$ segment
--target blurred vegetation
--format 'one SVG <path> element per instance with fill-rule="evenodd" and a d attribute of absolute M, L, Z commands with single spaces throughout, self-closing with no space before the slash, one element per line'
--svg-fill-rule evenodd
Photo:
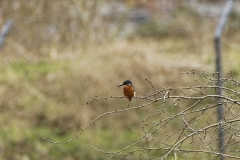
<path fill-rule="evenodd" d="M 80 137 L 70 143 L 63 145 L 53 145 L 39 139 L 39 135 L 55 141 L 64 141 L 71 138 L 94 118 L 99 114 L 124 107 L 128 104 L 132 106 L 142 104 L 141 100 L 132 99 L 131 105 L 126 99 L 110 99 L 106 101 L 97 101 L 88 106 L 84 103 L 94 95 L 103 96 L 122 95 L 122 89 L 115 87 L 124 80 L 129 78 L 133 81 L 138 95 L 143 95 L 153 90 L 145 80 L 145 76 L 153 81 L 157 88 L 182 86 L 194 83 L 194 79 L 179 75 L 180 72 L 192 69 L 203 70 L 210 73 L 214 71 L 214 61 L 213 38 L 214 31 L 218 17 L 206 18 L 199 16 L 197 12 L 183 5 L 176 7 L 173 12 L 170 20 L 159 17 L 140 24 L 132 35 L 128 35 L 127 38 L 120 38 L 128 21 L 128 5 L 124 3 L 125 8 L 119 11 L 114 1 L 98 0 L 71 0 L 67 1 L 49 0 L 1 0 L 0 22 L 2 26 L 8 18 L 15 22 L 12 31 L 6 40 L 5 46 L 1 49 L 0 66 L 1 75 L 0 80 L 0 104 L 1 114 L 0 123 L 1 127 L 0 136 L 0 159 L 6 160 L 13 159 L 61 159 L 65 160 L 82 159 L 105 159 L 107 156 L 92 149 L 87 145 L 91 145 L 104 150 L 117 150 L 133 142 L 142 134 L 140 120 L 152 112 L 151 108 L 123 114 L 116 114 L 105 117 L 83 132 Z M 233 11 L 226 27 L 223 40 L 224 74 L 233 71 L 235 78 L 239 79 L 239 34 L 240 16 L 237 11 Z M 144 159 L 143 155 L 133 155 L 130 159 Z M 175 127 L 168 127 L 165 132 L 171 132 Z M 119 159 L 129 159 L 120 156 Z"/>

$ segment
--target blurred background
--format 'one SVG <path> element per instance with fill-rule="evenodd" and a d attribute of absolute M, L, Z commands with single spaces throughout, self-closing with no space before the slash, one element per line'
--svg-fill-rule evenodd
<path fill-rule="evenodd" d="M 106 159 L 106 155 L 90 148 L 89 145 L 108 151 L 115 151 L 136 141 L 141 134 L 141 119 L 154 111 L 150 108 L 137 112 L 133 111 L 122 114 L 114 114 L 106 116 L 92 125 L 76 139 L 70 143 L 62 145 L 54 145 L 41 140 L 39 136 L 58 142 L 65 141 L 71 138 L 98 115 L 108 111 L 126 108 L 127 104 L 131 106 L 137 106 L 145 102 L 139 99 L 133 99 L 131 103 L 126 99 L 112 99 L 95 101 L 86 106 L 86 101 L 93 96 L 122 96 L 122 88 L 118 88 L 117 85 L 127 79 L 131 79 L 138 95 L 146 95 L 154 90 L 145 79 L 147 77 L 152 80 L 156 88 L 180 87 L 192 85 L 196 77 L 181 76 L 179 73 L 193 69 L 210 73 L 215 72 L 215 54 L 213 40 L 215 30 L 218 20 L 226 1 L 222 0 L 90 0 L 30 0 L 0 0 L 0 28 L 10 19 L 13 21 L 13 26 L 0 52 L 0 114 L 0 159 L 6 160 L 55 159 L 69 160 L 84 159 Z M 240 49 L 240 0 L 235 0 L 229 19 L 224 30 L 222 43 L 223 51 L 223 74 L 233 73 L 234 78 L 239 79 L 240 57 L 239 53 Z M 120 157 L 118 159 L 144 159 L 143 155 L 134 155 L 130 158 Z M 168 127 L 165 132 L 171 132 L 175 127 Z"/>

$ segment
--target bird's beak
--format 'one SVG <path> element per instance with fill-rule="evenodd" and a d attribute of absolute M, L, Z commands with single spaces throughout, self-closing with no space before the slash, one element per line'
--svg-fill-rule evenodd
<path fill-rule="evenodd" d="M 122 84 L 118 86 L 116 87 L 120 87 L 124 85 Z"/>

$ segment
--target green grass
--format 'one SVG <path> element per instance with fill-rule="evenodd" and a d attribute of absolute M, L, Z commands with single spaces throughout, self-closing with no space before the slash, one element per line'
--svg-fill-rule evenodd
<path fill-rule="evenodd" d="M 143 95 L 152 91 L 151 87 L 144 79 L 148 77 L 152 79 L 157 88 L 182 86 L 186 85 L 193 84 L 196 77 L 190 78 L 184 75 L 180 76 L 180 72 L 192 69 L 203 70 L 211 72 L 214 64 L 213 59 L 209 62 L 209 55 L 201 55 L 186 53 L 186 45 L 179 45 L 177 50 L 170 47 L 172 42 L 173 47 L 179 41 L 146 39 L 144 40 L 118 41 L 104 45 L 92 47 L 86 51 L 87 55 L 81 55 L 74 53 L 75 59 L 64 59 L 60 60 L 47 58 L 37 60 L 33 63 L 23 59 L 13 61 L 7 64 L 2 64 L 1 69 L 1 105 L 2 115 L 0 121 L 1 126 L 3 126 L 0 134 L 2 139 L 2 146 L 5 151 L 2 159 L 17 159 L 27 157 L 31 159 L 104 159 L 108 156 L 98 152 L 87 146 L 90 145 L 108 151 L 115 151 L 130 144 L 138 139 L 142 134 L 140 120 L 149 115 L 154 114 L 156 108 L 161 106 L 156 105 L 146 109 L 124 113 L 110 115 L 100 120 L 87 129 L 76 139 L 70 143 L 62 145 L 58 145 L 50 144 L 39 139 L 39 135 L 54 141 L 65 141 L 73 137 L 77 132 L 94 118 L 101 113 L 117 109 L 124 109 L 127 103 L 132 106 L 139 105 L 143 101 L 134 99 L 130 104 L 126 99 L 116 99 L 102 100 L 94 102 L 88 106 L 84 104 L 88 98 L 96 95 L 101 96 L 122 95 L 122 89 L 116 87 L 118 83 L 129 77 L 133 80 L 138 95 Z M 227 51 L 229 56 L 224 57 L 224 62 L 234 60 L 234 63 L 224 68 L 225 72 L 238 66 L 237 60 L 238 55 L 235 50 Z M 169 128 L 164 133 L 170 132 L 180 124 L 173 122 Z M 143 155 L 137 153 L 130 155 L 131 159 L 140 159 Z M 149 42 L 149 49 L 142 45 Z M 233 70 L 234 76 L 238 77 L 237 71 Z M 99 46 L 103 50 L 95 52 Z M 175 108 L 170 108 L 171 112 L 176 112 Z M 161 46 L 155 45 L 159 43 L 163 44 Z M 11 152 L 17 152 L 13 156 Z M 186 60 L 182 57 L 188 57 Z M 153 156 L 158 153 L 152 153 Z M 178 158 L 181 159 L 181 153 Z M 158 139 L 158 135 L 154 138 Z"/>

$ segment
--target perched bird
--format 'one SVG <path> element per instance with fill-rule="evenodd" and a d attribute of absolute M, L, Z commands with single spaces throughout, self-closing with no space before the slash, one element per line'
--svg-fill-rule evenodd
<path fill-rule="evenodd" d="M 131 81 L 130 80 L 126 80 L 123 82 L 124 83 L 116 87 L 124 86 L 123 91 L 124 94 L 126 98 L 128 98 L 129 101 L 131 101 L 133 96 L 134 98 L 135 96 L 135 92 L 134 87 Z"/>

